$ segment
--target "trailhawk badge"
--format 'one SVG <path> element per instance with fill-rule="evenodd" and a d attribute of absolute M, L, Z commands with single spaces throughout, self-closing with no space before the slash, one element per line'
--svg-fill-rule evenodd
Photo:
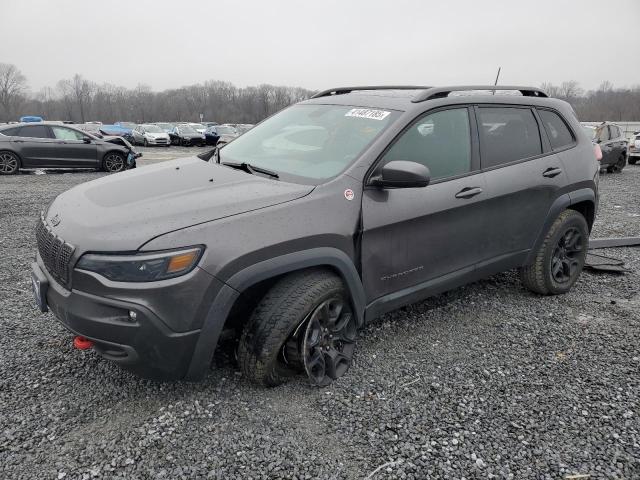
<path fill-rule="evenodd" d="M 353 200 L 355 195 L 352 189 L 346 189 L 344 192 L 344 196 L 348 201 L 352 201 Z"/>
<path fill-rule="evenodd" d="M 57 214 L 49 219 L 50 224 L 54 227 L 60 224 L 61 220 L 58 214 Z"/>

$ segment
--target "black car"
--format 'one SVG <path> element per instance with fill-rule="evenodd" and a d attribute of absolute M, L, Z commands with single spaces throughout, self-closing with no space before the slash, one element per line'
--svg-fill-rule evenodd
<path fill-rule="evenodd" d="M 602 152 L 602 158 L 600 162 L 601 169 L 606 169 L 607 173 L 620 172 L 627 164 L 628 147 L 629 143 L 620 126 L 610 122 L 604 122 L 596 126 L 582 126 L 591 136 L 593 142 L 599 145 Z"/>
<path fill-rule="evenodd" d="M 185 124 L 178 124 L 169 134 L 172 145 L 188 146 L 197 145 L 201 146 L 205 145 L 205 136 L 194 129 L 190 126 Z"/>
<path fill-rule="evenodd" d="M 127 141 L 120 137 L 105 137 L 101 138 L 66 125 L 37 123 L 25 123 L 0 127 L 0 174 L 14 174 L 23 168 L 93 168 L 111 172 L 116 172 L 136 167 L 135 159 L 141 156 Z"/>

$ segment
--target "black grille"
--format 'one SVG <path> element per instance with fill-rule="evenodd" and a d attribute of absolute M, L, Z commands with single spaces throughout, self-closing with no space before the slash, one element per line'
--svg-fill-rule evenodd
<path fill-rule="evenodd" d="M 46 225 L 44 218 L 41 218 L 36 228 L 36 232 L 38 248 L 41 257 L 48 271 L 53 277 L 64 285 L 68 285 L 69 281 L 69 264 L 74 251 L 74 247 L 55 235 Z"/>

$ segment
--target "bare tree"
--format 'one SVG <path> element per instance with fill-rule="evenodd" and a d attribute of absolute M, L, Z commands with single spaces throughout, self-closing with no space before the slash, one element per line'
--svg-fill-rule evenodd
<path fill-rule="evenodd" d="M 24 97 L 23 96 L 26 91 L 26 78 L 16 66 L 11 64 L 0 63 L 0 104 L 3 108 L 5 120 L 10 120 L 15 113 Z"/>

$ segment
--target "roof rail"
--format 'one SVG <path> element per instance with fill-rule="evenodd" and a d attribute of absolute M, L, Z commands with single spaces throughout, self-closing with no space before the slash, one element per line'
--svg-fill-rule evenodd
<path fill-rule="evenodd" d="M 344 94 L 350 93 L 354 91 L 373 90 L 420 90 L 431 89 L 431 87 L 425 86 L 416 86 L 403 85 L 399 86 L 368 86 L 346 87 L 341 87 L 325 90 L 315 94 L 310 98 L 316 98 L 335 95 Z"/>
<path fill-rule="evenodd" d="M 520 91 L 523 96 L 536 97 L 548 97 L 548 95 L 541 89 L 534 87 L 519 86 L 483 85 L 474 85 L 470 86 L 462 86 L 440 87 L 429 88 L 416 96 L 412 99 L 413 104 L 429 100 L 447 97 L 451 92 L 462 91 L 484 90 L 494 92 L 508 90 Z"/>

